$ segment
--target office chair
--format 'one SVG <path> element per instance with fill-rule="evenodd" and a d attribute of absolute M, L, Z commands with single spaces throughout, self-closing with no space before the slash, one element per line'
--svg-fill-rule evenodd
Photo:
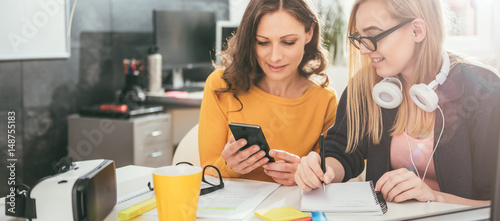
<path fill-rule="evenodd" d="M 198 124 L 196 124 L 182 139 L 177 147 L 173 156 L 172 165 L 174 165 L 179 162 L 189 162 L 193 164 L 194 165 L 199 166 L 201 165 L 199 157 L 198 142 Z"/>

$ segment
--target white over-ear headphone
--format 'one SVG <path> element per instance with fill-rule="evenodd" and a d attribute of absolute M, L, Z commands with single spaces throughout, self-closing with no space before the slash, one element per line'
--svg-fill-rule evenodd
<path fill-rule="evenodd" d="M 442 85 L 446 79 L 450 68 L 450 60 L 446 51 L 443 49 L 442 55 L 443 61 L 441 68 L 435 79 L 427 85 L 423 83 L 412 85 L 409 92 L 412 99 L 416 105 L 425 111 L 430 112 L 434 111 L 438 105 L 438 97 L 435 91 L 438 85 Z M 392 109 L 398 107 L 401 103 L 403 99 L 402 84 L 398 78 L 394 77 L 386 77 L 374 86 L 372 93 L 373 98 L 378 105 L 387 109 Z"/>

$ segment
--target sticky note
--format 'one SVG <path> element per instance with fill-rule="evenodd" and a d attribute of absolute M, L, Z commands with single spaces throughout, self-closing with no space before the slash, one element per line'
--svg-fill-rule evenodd
<path fill-rule="evenodd" d="M 289 206 L 285 207 L 269 209 L 257 210 L 254 213 L 256 216 L 267 221 L 285 221 L 298 220 L 303 221 L 312 220 L 311 216 L 301 211 Z"/>
<path fill-rule="evenodd" d="M 152 198 L 137 204 L 129 207 L 126 209 L 122 210 L 118 212 L 118 218 L 121 220 L 128 220 L 144 213 L 155 208 L 156 208 L 156 198 Z"/>

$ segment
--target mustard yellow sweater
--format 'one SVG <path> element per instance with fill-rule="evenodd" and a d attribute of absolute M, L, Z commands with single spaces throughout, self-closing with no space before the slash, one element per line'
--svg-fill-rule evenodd
<path fill-rule="evenodd" d="M 335 91 L 329 87 L 324 88 L 316 85 L 308 89 L 301 97 L 292 99 L 275 96 L 254 87 L 247 93 L 237 95 L 243 105 L 243 109 L 237 112 L 241 107 L 240 103 L 234 98 L 232 93 L 220 93 L 218 97 L 214 90 L 226 88 L 227 84 L 221 78 L 224 70 L 216 70 L 206 80 L 201 108 L 199 124 L 199 153 L 202 167 L 209 164 L 213 165 L 219 168 L 223 177 L 237 177 L 256 180 L 273 181 L 271 177 L 265 174 L 262 167 L 258 168 L 248 174 L 239 174 L 227 166 L 221 154 L 231 134 L 228 124 L 232 122 L 260 125 L 271 149 L 283 150 L 301 157 L 307 155 L 311 150 L 318 151 L 317 141 L 321 133 L 326 134 L 328 128 L 334 123 L 338 101 Z"/>

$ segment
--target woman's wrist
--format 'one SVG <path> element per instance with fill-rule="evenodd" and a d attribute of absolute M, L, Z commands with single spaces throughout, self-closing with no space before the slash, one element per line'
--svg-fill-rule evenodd
<path fill-rule="evenodd" d="M 435 199 L 430 201 L 435 202 L 440 202 L 444 203 L 445 202 L 445 198 L 442 193 L 443 192 L 437 191 L 434 190 L 434 193 Z"/>

